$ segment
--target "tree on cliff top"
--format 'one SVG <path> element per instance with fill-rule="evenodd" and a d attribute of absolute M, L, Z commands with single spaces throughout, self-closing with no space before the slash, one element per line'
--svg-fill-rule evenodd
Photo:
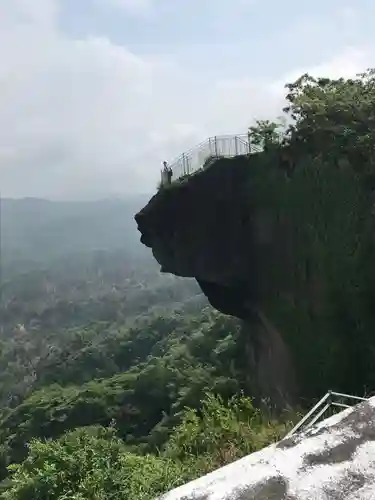
<path fill-rule="evenodd" d="M 369 69 L 353 78 L 345 79 L 315 78 L 307 74 L 302 75 L 295 82 L 286 84 L 287 93 L 286 97 L 287 105 L 284 109 L 284 120 L 275 121 L 261 120 L 256 122 L 255 126 L 249 127 L 249 131 L 252 137 L 252 143 L 263 147 L 267 145 L 288 146 L 294 163 L 298 163 L 298 159 L 316 158 L 349 166 L 364 179 L 366 187 L 373 191 L 375 184 L 375 69 Z M 290 123 L 289 127 L 286 126 L 286 121 Z"/>
<path fill-rule="evenodd" d="M 293 122 L 288 131 L 289 138 L 294 147 L 300 148 L 303 152 L 315 156 L 322 155 L 327 158 L 345 157 L 355 169 L 361 173 L 372 173 L 371 168 L 375 154 L 375 69 L 370 69 L 352 79 L 343 79 L 315 78 L 305 73 L 293 83 L 287 84 L 288 93 L 286 97 L 288 104 L 283 110 L 292 118 Z"/>
<path fill-rule="evenodd" d="M 257 120 L 255 125 L 249 127 L 249 131 L 251 138 L 251 145 L 259 146 L 265 149 L 268 149 L 273 146 L 279 146 L 285 138 L 285 122 L 280 118 L 279 122 L 276 122 L 268 120 Z"/>

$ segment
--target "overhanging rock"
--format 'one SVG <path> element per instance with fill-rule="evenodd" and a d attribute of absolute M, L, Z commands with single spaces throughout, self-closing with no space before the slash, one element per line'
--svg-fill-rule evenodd
<path fill-rule="evenodd" d="M 375 500 L 375 397 L 368 400 L 329 418 L 302 432 L 224 467 L 174 490 L 163 496 L 159 500 L 333 500 Z"/>

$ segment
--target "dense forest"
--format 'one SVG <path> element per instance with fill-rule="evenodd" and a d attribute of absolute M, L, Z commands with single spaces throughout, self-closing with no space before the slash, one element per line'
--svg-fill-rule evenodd
<path fill-rule="evenodd" d="M 146 200 L 111 201 L 83 204 L 25 200 L 1 200 L 1 254 L 2 260 L 0 322 L 0 474 L 2 497 L 9 500 L 96 500 L 128 498 L 150 500 L 168 490 L 283 437 L 298 416 L 299 408 L 290 408 L 274 413 L 271 401 L 254 404 L 245 345 L 251 340 L 238 319 L 213 311 L 194 281 L 161 274 L 151 254 L 140 243 L 132 217 Z M 372 70 L 351 80 L 313 79 L 306 75 L 288 87 L 288 106 L 284 111 L 291 124 L 263 121 L 250 128 L 254 139 L 266 150 L 276 150 L 283 178 L 264 175 L 272 190 L 272 198 L 288 205 L 285 186 L 309 184 L 311 200 L 335 184 L 333 201 L 348 205 L 353 216 L 337 223 L 337 231 L 326 234 L 330 205 L 313 204 L 318 224 L 309 229 L 313 237 L 310 249 L 331 281 L 324 301 L 331 329 L 315 346 L 313 337 L 303 337 L 309 312 L 296 307 L 288 325 L 290 343 L 301 350 L 303 364 L 313 366 L 327 389 L 344 359 L 334 355 L 344 350 L 348 361 L 355 353 L 358 375 L 350 389 L 360 392 L 374 386 L 373 302 L 375 290 L 373 225 L 374 185 L 375 76 Z M 317 353 L 331 349 L 331 339 L 342 339 L 339 349 L 328 352 L 331 368 L 323 370 Z M 276 305 L 282 318 L 284 302 Z M 305 228 L 302 210 L 299 226 Z M 310 358 L 304 355 L 309 344 Z M 295 212 L 296 204 L 287 207 Z"/>
<path fill-rule="evenodd" d="M 210 308 L 195 281 L 162 274 L 150 251 L 141 246 L 132 216 L 143 200 L 132 203 L 116 201 L 87 204 L 56 204 L 42 200 L 6 200 L 2 199 L 2 263 L 0 345 L 0 475 L 4 498 L 53 499 L 151 498 L 193 477 L 261 447 L 284 434 L 288 424 L 278 422 L 255 409 L 247 397 L 246 361 L 241 351 L 241 325 L 236 319 L 222 315 Z M 107 217 L 97 217 L 105 205 Z M 119 231 L 122 217 L 125 229 Z M 85 211 L 85 223 L 79 220 Z"/>

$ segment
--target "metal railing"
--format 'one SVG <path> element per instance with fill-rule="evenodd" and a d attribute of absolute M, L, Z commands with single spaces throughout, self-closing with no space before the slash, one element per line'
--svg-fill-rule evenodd
<path fill-rule="evenodd" d="M 210 158 L 228 157 L 232 157 L 240 155 L 246 155 L 260 151 L 259 147 L 251 144 L 250 138 L 249 134 L 239 134 L 237 135 L 223 135 L 211 137 L 181 155 L 172 161 L 169 165 L 173 173 L 172 179 L 176 180 L 184 176 L 192 174 L 204 166 L 205 162 Z M 163 175 L 162 180 L 163 183 Z"/>
<path fill-rule="evenodd" d="M 340 393 L 334 392 L 330 390 L 326 394 L 302 419 L 285 437 L 284 439 L 290 437 L 300 430 L 306 429 L 312 426 L 320 420 L 330 407 L 349 408 L 352 406 L 341 402 L 343 400 L 353 400 L 357 403 L 368 400 L 366 398 Z M 336 397 L 339 401 L 335 400 Z"/>

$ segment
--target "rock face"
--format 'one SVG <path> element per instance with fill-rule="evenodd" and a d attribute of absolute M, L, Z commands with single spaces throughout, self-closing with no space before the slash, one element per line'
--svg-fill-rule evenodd
<path fill-rule="evenodd" d="M 260 311 L 263 298 L 268 300 L 279 292 L 279 284 L 283 289 L 288 280 L 283 274 L 288 259 L 287 246 L 281 243 L 287 241 L 286 226 L 276 222 L 267 209 L 255 208 L 251 172 L 253 159 L 244 156 L 231 159 L 220 159 L 213 165 L 197 173 L 186 180 L 159 191 L 135 217 L 141 236 L 141 242 L 152 250 L 154 256 L 161 266 L 161 271 L 172 273 L 178 276 L 195 278 L 212 306 L 224 313 L 238 317 L 245 322 L 244 328 L 250 332 L 253 340 L 249 363 L 249 370 L 254 381 L 253 395 L 259 389 L 259 397 L 271 397 L 274 403 L 284 408 L 286 401 L 293 399 L 296 389 L 293 367 L 288 350 L 280 334 Z M 276 268 L 278 279 L 270 275 Z"/>
<path fill-rule="evenodd" d="M 311 428 L 231 464 L 166 494 L 160 500 L 349 500 L 373 500 L 375 496 L 375 397 L 325 420 Z"/>
<path fill-rule="evenodd" d="M 250 393 L 261 398 L 270 398 L 276 406 L 285 407 L 286 402 L 292 403 L 301 393 L 305 399 L 313 399 L 330 387 L 355 393 L 359 387 L 367 386 L 368 379 L 364 369 L 359 376 L 348 353 L 355 352 L 357 343 L 354 331 L 363 321 L 362 299 L 358 296 L 370 288 L 365 282 L 358 289 L 359 277 L 368 274 L 366 255 L 373 253 L 372 224 L 368 216 L 369 204 L 360 181 L 353 170 L 306 157 L 290 173 L 282 164 L 280 151 L 267 151 L 255 155 L 220 160 L 186 179 L 158 192 L 136 216 L 142 242 L 151 249 L 162 270 L 179 276 L 195 278 L 213 306 L 224 313 L 233 315 L 243 320 L 248 334 L 249 376 L 254 382 Z M 332 356 L 342 360 L 341 369 L 333 369 Z"/>
<path fill-rule="evenodd" d="M 355 394 L 359 388 L 369 384 L 364 362 L 360 374 L 350 355 L 358 350 L 357 333 L 371 338 L 371 322 L 363 329 L 363 298 L 371 288 L 375 277 L 368 281 L 368 256 L 374 253 L 373 222 L 368 216 L 371 203 L 365 195 L 361 181 L 353 169 L 305 156 L 291 171 L 284 165 L 281 150 L 272 150 L 253 155 L 219 160 L 186 179 L 158 192 L 135 217 L 143 243 L 151 249 L 162 270 L 179 276 L 195 278 L 213 306 L 224 313 L 236 316 L 244 322 L 246 354 L 249 360 L 249 392 L 257 398 L 271 398 L 275 405 L 285 409 L 285 402 L 294 403 L 300 394 L 307 400 L 316 398 L 329 387 Z M 340 369 L 331 360 L 340 358 Z"/>
<path fill-rule="evenodd" d="M 223 312 L 245 319 L 249 317 L 249 304 L 255 304 L 260 296 L 266 292 L 266 281 L 258 276 L 262 263 L 275 247 L 271 221 L 267 219 L 267 213 L 252 213 L 249 189 L 249 161 L 247 157 L 240 157 L 233 159 L 221 159 L 213 166 L 197 173 L 184 182 L 179 183 L 156 194 L 150 201 L 134 218 L 142 235 L 141 242 L 152 249 L 153 255 L 160 264 L 162 272 L 169 272 L 179 276 L 196 278 L 199 284 L 213 306 Z"/>

